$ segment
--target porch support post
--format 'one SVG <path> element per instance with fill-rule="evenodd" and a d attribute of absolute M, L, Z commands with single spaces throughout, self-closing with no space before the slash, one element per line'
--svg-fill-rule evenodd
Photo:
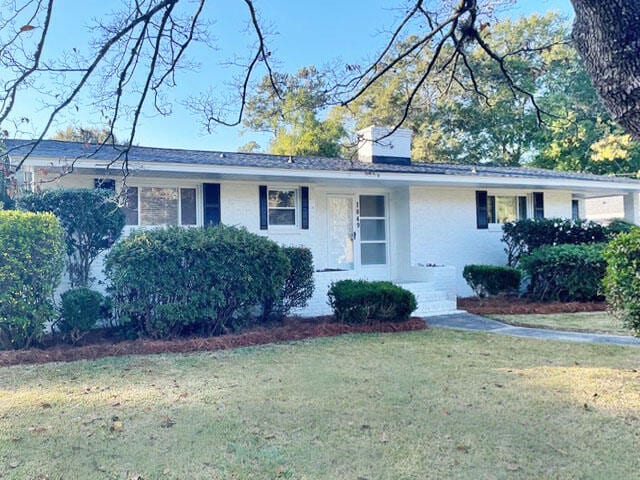
<path fill-rule="evenodd" d="M 640 225 L 640 200 L 638 192 L 632 192 L 624 195 L 623 199 L 624 203 L 624 220 L 627 222 L 632 223 L 636 225 Z"/>

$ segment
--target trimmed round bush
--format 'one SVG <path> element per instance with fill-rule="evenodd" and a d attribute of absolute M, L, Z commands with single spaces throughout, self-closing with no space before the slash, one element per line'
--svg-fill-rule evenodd
<path fill-rule="evenodd" d="M 60 279 L 64 264 L 63 256 L 64 252 L 63 231 L 57 218 L 49 213 L 38 214 L 16 211 L 0 211 L 0 347 L 5 348 L 22 348 L 31 346 L 42 334 L 46 323 L 53 320 L 55 316 L 55 310 L 52 303 L 53 292 Z"/>
<path fill-rule="evenodd" d="M 521 272 L 515 268 L 502 266 L 488 265 L 466 265 L 463 271 L 463 277 L 476 294 L 477 296 L 482 297 L 489 295 L 497 295 L 501 293 L 510 293 L 519 291 L 521 276 Z"/>
<path fill-rule="evenodd" d="M 162 338 L 189 333 L 218 334 L 236 330 L 256 321 L 255 308 L 267 298 L 276 298 L 282 290 L 290 268 L 289 260 L 276 243 L 242 228 L 223 226 L 203 228 L 185 228 L 175 227 L 137 232 L 115 245 L 105 259 L 105 272 L 110 282 L 109 288 L 117 321 L 132 328 L 140 335 Z"/>
<path fill-rule="evenodd" d="M 539 301 L 590 301 L 602 299 L 603 294 L 602 283 L 605 272 L 606 264 L 603 254 L 604 244 L 585 244 L 581 245 L 568 245 L 546 246 L 538 248 L 531 255 L 521 258 L 520 265 L 526 277 L 530 280 L 529 293 L 532 298 Z"/>
<path fill-rule="evenodd" d="M 328 294 L 329 302 L 334 312 L 335 320 L 339 322 L 353 324 L 363 323 L 373 320 L 396 322 L 407 320 L 411 314 L 417 307 L 417 303 L 413 293 L 390 282 L 382 281 L 342 280 L 331 284 Z"/>
<path fill-rule="evenodd" d="M 603 254 L 607 263 L 604 285 L 606 297 L 610 310 L 616 318 L 620 319 L 626 327 L 633 330 L 636 334 L 640 334 L 640 229 L 634 229 L 630 232 L 621 234 L 609 243 Z"/>
<path fill-rule="evenodd" d="M 103 295 L 99 292 L 83 287 L 72 289 L 67 291 L 61 295 L 61 316 L 56 325 L 60 331 L 62 333 L 75 343 L 84 335 L 95 326 L 102 316 L 102 307 L 104 299 Z"/>

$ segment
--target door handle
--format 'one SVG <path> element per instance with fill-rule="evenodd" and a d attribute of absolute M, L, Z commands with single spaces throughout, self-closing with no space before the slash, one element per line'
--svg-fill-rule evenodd
<path fill-rule="evenodd" d="M 352 236 L 352 240 L 355 241 L 356 239 L 356 235 L 357 235 L 356 231 L 353 231 Z"/>

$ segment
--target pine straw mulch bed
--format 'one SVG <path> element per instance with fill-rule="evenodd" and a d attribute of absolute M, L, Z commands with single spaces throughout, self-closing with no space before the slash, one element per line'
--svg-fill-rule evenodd
<path fill-rule="evenodd" d="M 179 353 L 223 350 L 319 337 L 327 337 L 353 333 L 388 333 L 420 330 L 428 328 L 424 319 L 415 317 L 403 322 L 394 323 L 388 322 L 376 322 L 360 325 L 349 325 L 332 322 L 330 317 L 322 317 L 314 319 L 288 319 L 280 325 L 271 327 L 259 327 L 240 333 L 209 337 L 200 337 L 165 340 L 142 339 L 118 341 L 106 338 L 96 339 L 92 343 L 76 346 L 58 344 L 45 348 L 35 348 L 20 350 L 0 351 L 0 366 L 83 360 L 92 360 L 109 356 L 120 356 L 137 354 Z"/>
<path fill-rule="evenodd" d="M 607 306 L 605 302 L 534 302 L 522 297 L 510 296 L 495 296 L 497 297 L 480 298 L 476 297 L 458 298 L 457 301 L 458 308 L 478 315 L 501 314 L 544 314 L 567 313 L 588 312 L 605 311 Z"/>

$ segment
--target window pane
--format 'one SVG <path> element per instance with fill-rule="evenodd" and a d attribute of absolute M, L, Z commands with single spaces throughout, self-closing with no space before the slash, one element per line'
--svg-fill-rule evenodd
<path fill-rule="evenodd" d="M 522 220 L 527 218 L 527 197 L 525 196 L 519 196 L 518 199 L 519 207 L 518 216 L 518 220 Z"/>
<path fill-rule="evenodd" d="M 517 218 L 517 208 L 516 197 L 514 196 L 509 197 L 505 196 L 495 196 L 496 208 L 496 223 L 505 223 L 515 221 Z"/>
<path fill-rule="evenodd" d="M 153 187 L 151 188 L 141 188 L 140 193 L 140 215 L 141 225 L 178 225 L 178 193 L 176 188 L 163 188 Z"/>
<path fill-rule="evenodd" d="M 196 189 L 180 189 L 181 197 L 181 225 L 196 225 Z"/>
<path fill-rule="evenodd" d="M 376 195 L 361 195 L 360 198 L 360 217 L 384 217 L 385 215 L 384 196 Z"/>
<path fill-rule="evenodd" d="M 386 264 L 386 243 L 362 243 L 361 246 L 361 261 L 362 265 L 375 265 Z"/>
<path fill-rule="evenodd" d="M 127 187 L 126 193 L 124 195 L 124 204 L 122 209 L 125 214 L 125 219 L 126 225 L 131 225 L 138 226 L 138 187 Z"/>
<path fill-rule="evenodd" d="M 295 209 L 269 209 L 269 225 L 295 225 Z"/>
<path fill-rule="evenodd" d="M 496 217 L 496 197 L 494 196 L 488 196 L 487 199 L 487 213 L 488 223 L 495 223 L 497 222 Z"/>
<path fill-rule="evenodd" d="M 385 227 L 385 220 L 368 220 L 364 219 L 366 220 L 361 220 L 361 238 L 363 241 L 380 240 L 385 240 L 386 236 Z"/>
<path fill-rule="evenodd" d="M 268 195 L 269 204 L 269 208 L 280 207 L 291 208 L 295 207 L 295 190 L 269 190 Z"/>

